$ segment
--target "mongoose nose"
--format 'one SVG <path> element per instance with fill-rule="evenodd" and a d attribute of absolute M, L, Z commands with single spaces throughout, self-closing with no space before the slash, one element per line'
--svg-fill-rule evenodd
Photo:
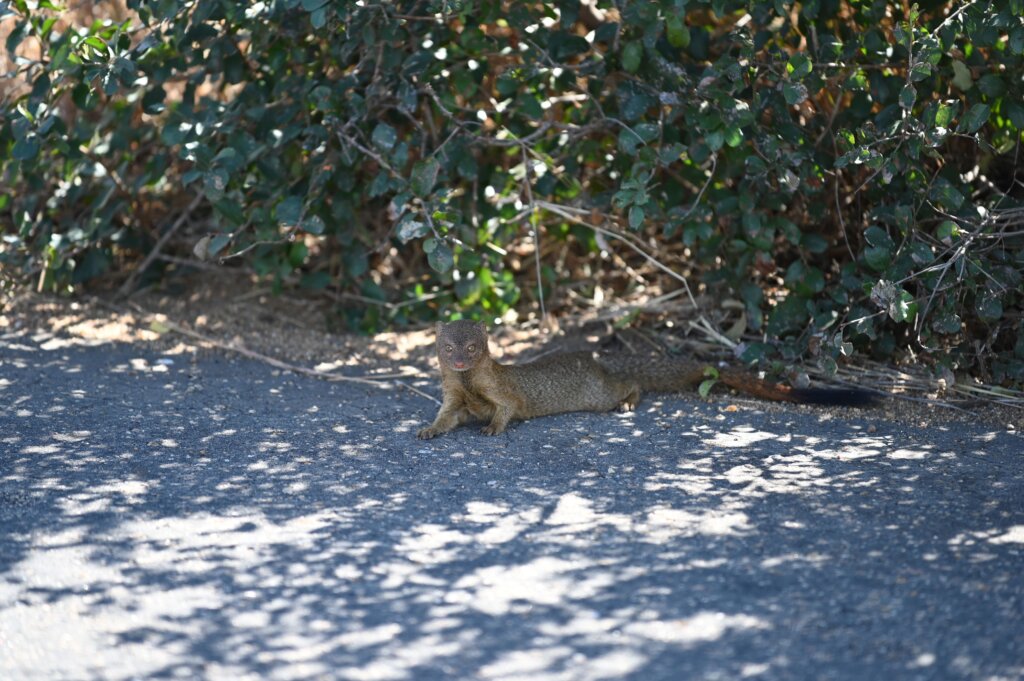
<path fill-rule="evenodd" d="M 453 363 L 455 368 L 460 369 L 465 367 L 465 363 L 457 361 Z"/>

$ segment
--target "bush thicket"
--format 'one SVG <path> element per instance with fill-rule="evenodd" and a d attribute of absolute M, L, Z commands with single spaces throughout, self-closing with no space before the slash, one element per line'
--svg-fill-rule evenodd
<path fill-rule="evenodd" d="M 135 270 L 158 242 L 171 257 L 150 262 L 140 283 L 164 276 L 186 258 L 242 263 L 281 286 L 326 287 L 367 304 L 346 306 L 347 324 L 368 330 L 454 312 L 494 317 L 539 303 L 538 282 L 550 309 L 598 287 L 624 293 L 637 282 L 628 265 L 649 262 L 614 244 L 624 260 L 601 260 L 613 237 L 629 240 L 704 290 L 743 301 L 748 359 L 817 356 L 827 369 L 841 356 L 860 351 L 888 359 L 911 354 L 1004 383 L 1024 380 L 1021 283 L 1024 260 L 1024 191 L 1017 170 L 1024 116 L 1024 1 L 900 3 L 845 0 L 746 2 L 719 0 L 503 2 L 494 1 L 130 0 L 120 18 L 78 25 L 56 1 L 0 1 L 8 54 L 16 60 L 3 85 L 0 131 L 0 260 L 7 281 L 64 291 Z"/>

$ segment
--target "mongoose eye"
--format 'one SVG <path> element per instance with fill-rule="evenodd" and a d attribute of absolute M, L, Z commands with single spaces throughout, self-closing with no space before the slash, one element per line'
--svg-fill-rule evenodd
<path fill-rule="evenodd" d="M 445 347 L 445 351 L 449 353 L 450 353 L 453 351 L 453 347 L 450 345 L 446 345 Z"/>
<path fill-rule="evenodd" d="M 467 346 L 467 351 L 470 352 L 474 352 L 475 350 L 475 345 L 471 344 L 472 345 Z"/>

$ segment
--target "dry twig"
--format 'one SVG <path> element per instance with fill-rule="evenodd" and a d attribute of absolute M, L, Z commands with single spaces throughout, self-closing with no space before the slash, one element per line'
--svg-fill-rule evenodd
<path fill-rule="evenodd" d="M 130 307 L 145 321 L 152 325 L 161 325 L 174 332 L 199 341 L 204 344 L 241 355 L 264 363 L 276 368 L 324 380 L 347 382 L 387 389 L 392 389 L 395 385 L 399 385 L 439 405 L 439 400 L 397 379 L 414 377 L 406 374 L 376 376 L 346 376 L 317 370 L 288 363 L 248 349 L 236 344 L 223 342 L 182 326 L 168 319 L 164 316 L 151 313 L 135 303 L 129 303 Z M 98 298 L 93 298 L 96 303 L 125 315 L 125 310 L 113 304 Z"/>

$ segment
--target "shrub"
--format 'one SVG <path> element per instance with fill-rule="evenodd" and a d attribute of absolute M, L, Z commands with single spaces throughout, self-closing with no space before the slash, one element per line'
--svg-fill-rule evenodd
<path fill-rule="evenodd" d="M 9 52 L 21 55 L 0 124 L 0 172 L 8 188 L 0 197 L 5 272 L 46 288 L 76 290 L 100 275 L 131 272 L 162 237 L 182 256 L 241 261 L 279 286 L 329 287 L 368 303 L 344 308 L 349 325 L 369 330 L 455 312 L 493 317 L 546 300 L 550 309 L 571 305 L 570 289 L 592 296 L 595 284 L 625 294 L 634 281 L 600 259 L 609 234 L 630 240 L 672 269 L 689 272 L 695 288 L 736 296 L 745 308 L 746 358 L 793 360 L 812 354 L 829 370 L 840 356 L 860 352 L 887 359 L 921 356 L 1001 382 L 1024 379 L 1020 302 L 1024 214 L 1016 165 L 1024 120 L 1024 0 L 913 5 L 817 0 L 802 3 L 664 0 L 660 2 L 397 2 L 169 0 L 129 1 L 123 21 L 65 22 L 54 3 L 6 2 Z M 169 234 L 192 199 L 199 228 Z M 144 276 L 159 277 L 168 263 L 158 260 Z M 628 264 L 647 262 L 623 249 Z"/>

